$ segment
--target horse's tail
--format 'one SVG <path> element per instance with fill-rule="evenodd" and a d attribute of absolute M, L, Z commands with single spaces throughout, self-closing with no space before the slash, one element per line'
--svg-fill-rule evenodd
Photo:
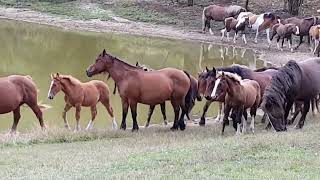
<path fill-rule="evenodd" d="M 190 81 L 190 86 L 188 91 L 185 97 L 185 110 L 184 110 L 186 113 L 187 118 L 190 120 L 189 113 L 191 110 L 194 104 L 193 91 L 192 80 L 189 73 L 185 71 L 184 72 L 188 77 Z"/>
<path fill-rule="evenodd" d="M 207 9 L 207 8 L 206 6 L 203 10 L 202 15 L 202 30 L 205 31 L 206 25 L 206 18 L 205 13 Z"/>
<path fill-rule="evenodd" d="M 51 108 L 52 108 L 52 106 L 45 104 L 40 103 L 42 102 L 38 102 L 38 106 L 42 112 L 47 110 Z"/>

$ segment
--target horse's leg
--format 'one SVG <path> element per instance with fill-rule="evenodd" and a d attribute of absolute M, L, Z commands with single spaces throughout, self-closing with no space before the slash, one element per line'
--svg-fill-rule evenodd
<path fill-rule="evenodd" d="M 298 128 L 302 128 L 304 125 L 305 119 L 308 112 L 310 108 L 310 100 L 305 100 L 303 106 L 302 115 L 298 123 L 295 127 L 296 129 Z"/>
<path fill-rule="evenodd" d="M 236 116 L 237 130 L 236 135 L 241 135 L 241 122 L 243 111 L 242 107 L 238 108 L 237 108 L 236 112 Z M 247 122 L 243 123 L 243 128 L 242 133 L 245 133 L 246 129 L 246 123 Z M 246 121 L 245 119 L 243 122 Z"/>
<path fill-rule="evenodd" d="M 122 98 L 122 119 L 121 126 L 120 128 L 124 130 L 126 130 L 126 119 L 128 111 L 129 103 L 128 105 L 128 100 L 124 98 Z"/>
<path fill-rule="evenodd" d="M 63 120 L 64 120 L 65 128 L 70 130 L 70 127 L 68 122 L 66 118 L 66 113 L 70 110 L 72 106 L 68 104 L 66 104 L 64 108 L 64 110 L 62 114 Z"/>
<path fill-rule="evenodd" d="M 208 20 L 208 25 L 207 23 L 209 30 L 210 34 L 213 35 L 214 34 L 211 28 L 210 20 Z"/>
<path fill-rule="evenodd" d="M 281 51 L 283 51 L 283 47 L 285 38 L 283 36 L 282 38 Z"/>
<path fill-rule="evenodd" d="M 245 44 L 247 44 L 246 36 L 244 32 L 243 31 L 242 38 Z"/>
<path fill-rule="evenodd" d="M 223 41 L 225 32 L 226 30 L 226 28 L 225 28 L 221 30 L 221 41 Z M 228 32 L 227 31 L 227 33 L 228 33 Z"/>
<path fill-rule="evenodd" d="M 222 132 L 222 136 L 224 134 L 225 126 L 229 125 L 229 118 L 228 120 L 229 114 L 232 108 L 230 107 L 232 106 L 226 105 L 225 104 L 224 114 L 223 123 Z"/>
<path fill-rule="evenodd" d="M 277 38 L 277 49 L 280 50 L 280 47 L 279 42 L 281 37 L 279 35 Z"/>
<path fill-rule="evenodd" d="M 176 100 L 171 100 L 171 103 L 173 107 L 175 116 L 174 117 L 174 122 L 172 128 L 171 126 L 171 130 L 178 130 L 179 126 L 178 121 L 180 108 L 179 103 L 176 102 Z"/>
<path fill-rule="evenodd" d="M 97 112 L 96 105 L 92 106 L 91 107 L 91 117 L 92 117 L 87 126 L 86 130 L 91 130 L 93 128 L 95 117 L 96 119 Z"/>
<path fill-rule="evenodd" d="M 133 123 L 132 132 L 140 130 L 139 129 L 139 127 L 137 121 L 137 102 L 130 101 L 130 107 Z"/>
<path fill-rule="evenodd" d="M 38 119 L 39 121 L 39 123 L 42 129 L 45 129 L 45 125 L 43 121 L 43 114 L 37 103 L 33 105 L 29 105 L 29 106 L 32 110 Z"/>
<path fill-rule="evenodd" d="M 289 122 L 288 120 L 288 125 L 294 124 L 293 123 L 295 120 L 297 116 L 298 116 L 302 109 L 298 109 L 300 110 L 295 111 L 293 115 L 293 116 Z"/>
<path fill-rule="evenodd" d="M 18 108 L 13 111 L 13 117 L 14 119 L 12 127 L 10 133 L 15 133 L 16 131 L 17 126 L 19 121 L 21 117 L 20 112 L 20 105 Z"/>
<path fill-rule="evenodd" d="M 227 40 L 229 43 L 230 39 L 230 32 L 227 32 Z"/>
<path fill-rule="evenodd" d="M 314 45 L 315 43 L 314 47 L 315 45 L 313 53 L 314 55 L 316 52 L 317 47 L 319 43 L 320 42 L 315 39 L 314 42 L 315 42 Z"/>
<path fill-rule="evenodd" d="M 149 111 L 147 121 L 145 125 L 145 128 L 149 127 L 151 117 L 155 108 L 155 105 L 150 105 L 149 107 Z"/>
<path fill-rule="evenodd" d="M 311 107 L 313 116 L 315 116 L 317 113 L 315 106 L 316 100 L 315 102 L 315 98 L 311 99 Z"/>
<path fill-rule="evenodd" d="M 285 121 L 284 124 L 287 125 L 288 123 L 287 119 L 290 112 L 291 107 L 292 108 L 294 101 L 292 100 L 288 100 L 288 101 L 285 108 L 284 121 Z"/>
<path fill-rule="evenodd" d="M 269 49 L 271 45 L 270 34 L 270 29 L 268 29 L 270 28 L 266 29 L 267 38 L 268 44 Z"/>
<path fill-rule="evenodd" d="M 166 127 L 168 123 L 166 115 L 166 106 L 165 102 L 160 104 L 162 114 L 163 116 L 164 124 Z"/>
<path fill-rule="evenodd" d="M 116 94 L 117 85 L 118 84 L 114 83 L 114 87 L 113 94 Z"/>
<path fill-rule="evenodd" d="M 220 120 L 222 115 L 221 111 L 222 113 L 222 102 L 218 102 L 219 104 L 218 110 L 218 114 L 215 120 L 215 122 L 220 122 Z"/>
<path fill-rule="evenodd" d="M 257 109 L 258 105 L 250 109 L 250 113 L 251 119 L 250 128 L 253 134 L 254 134 L 254 126 L 256 114 Z"/>
<path fill-rule="evenodd" d="M 292 36 L 290 36 L 289 40 L 288 38 L 288 43 L 290 51 L 293 52 L 292 43 Z"/>
<path fill-rule="evenodd" d="M 213 101 L 207 100 L 204 107 L 203 106 L 203 111 L 199 124 L 201 126 L 205 125 L 205 118 L 207 111 L 209 107 Z"/>
<path fill-rule="evenodd" d="M 254 42 L 257 43 L 258 42 L 257 37 L 258 39 L 259 29 L 260 28 L 257 28 L 255 37 Z"/>
<path fill-rule="evenodd" d="M 112 129 L 117 129 L 118 127 L 117 123 L 115 119 L 115 117 L 113 113 L 113 109 L 110 103 L 110 101 L 109 97 L 104 98 L 106 99 L 101 100 L 101 103 L 104 105 L 112 119 Z"/>
<path fill-rule="evenodd" d="M 266 121 L 266 115 L 267 117 L 266 113 L 264 113 L 262 119 L 261 118 L 261 123 L 265 123 Z"/>
<path fill-rule="evenodd" d="M 76 119 L 76 124 L 75 131 L 77 131 L 81 130 L 80 123 L 80 116 L 81 106 L 79 105 L 77 106 L 76 107 L 76 111 L 75 115 Z"/>
<path fill-rule="evenodd" d="M 183 130 L 181 131 L 185 130 L 186 126 L 184 121 L 184 117 L 186 114 L 187 113 L 185 109 L 184 111 L 184 108 L 181 106 L 180 105 L 182 112 L 180 116 L 179 122 L 178 122 L 180 130 Z"/>
<path fill-rule="evenodd" d="M 300 36 L 300 40 L 298 45 L 297 46 L 296 48 L 295 46 L 295 50 L 299 48 L 299 47 L 303 42 L 303 36 Z"/>
<path fill-rule="evenodd" d="M 236 42 L 238 34 L 238 31 L 235 31 L 234 38 L 233 39 L 234 45 Z"/>
<path fill-rule="evenodd" d="M 242 113 L 238 116 L 240 116 L 240 123 L 242 120 L 243 127 L 242 132 L 243 134 L 246 133 L 247 127 L 247 116 L 242 116 L 244 113 L 244 111 L 247 111 L 245 109 L 241 110 Z"/>

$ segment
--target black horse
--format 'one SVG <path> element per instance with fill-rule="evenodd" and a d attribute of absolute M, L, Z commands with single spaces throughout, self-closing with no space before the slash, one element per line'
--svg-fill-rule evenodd
<path fill-rule="evenodd" d="M 298 63 L 294 60 L 290 60 L 286 65 L 279 69 L 277 73 L 273 77 L 270 83 L 265 92 L 261 106 L 261 107 L 268 116 L 273 126 L 276 131 L 286 131 L 287 120 L 290 110 L 292 106 L 295 101 L 303 101 L 303 110 L 302 115 L 299 122 L 295 128 L 302 128 L 304 124 L 306 116 L 310 108 L 310 104 L 311 100 L 315 98 L 320 92 L 320 58 L 313 58 Z"/>

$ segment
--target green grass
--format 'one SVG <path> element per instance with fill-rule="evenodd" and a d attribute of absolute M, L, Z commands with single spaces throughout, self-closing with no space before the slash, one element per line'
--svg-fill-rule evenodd
<path fill-rule="evenodd" d="M 226 135 L 222 137 L 220 133 L 221 127 L 212 125 L 204 127 L 189 127 L 183 132 L 171 132 L 169 128 L 157 127 L 146 129 L 140 129 L 139 133 L 105 130 L 97 130 L 90 132 L 83 132 L 75 133 L 64 130 L 53 128 L 44 133 L 37 130 L 32 133 L 22 134 L 15 136 L 1 135 L 0 140 L 2 144 L 0 154 L 0 178 L 19 178 L 32 179 L 39 178 L 50 179 L 54 178 L 77 179 L 93 178 L 100 179 L 104 178 L 121 179 L 127 178 L 162 179 L 280 179 L 320 179 L 320 159 L 319 152 L 320 144 L 319 139 L 320 133 L 319 129 L 320 123 L 310 119 L 303 130 L 293 130 L 283 133 L 266 132 L 260 129 L 264 126 L 260 125 L 256 135 L 249 134 L 238 137 L 234 137 L 234 131 L 229 127 Z"/>

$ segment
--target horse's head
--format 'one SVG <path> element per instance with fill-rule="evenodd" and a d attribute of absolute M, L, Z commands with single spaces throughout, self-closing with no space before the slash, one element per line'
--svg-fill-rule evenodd
<path fill-rule="evenodd" d="M 276 130 L 282 130 L 284 127 L 285 129 L 284 116 L 284 109 L 283 105 L 280 104 L 278 98 L 277 98 L 273 96 L 264 96 L 260 107 L 266 114 L 273 126 Z"/>
<path fill-rule="evenodd" d="M 238 22 L 236 26 L 236 28 L 240 28 L 245 27 L 252 28 L 252 25 L 251 25 L 249 17 L 242 17 Z"/>
<path fill-rule="evenodd" d="M 207 80 L 206 80 L 208 76 L 208 70 L 206 66 L 206 70 L 202 71 L 203 72 L 198 73 L 198 83 L 197 81 L 198 86 L 198 90 L 199 94 L 203 94 L 205 93 L 206 85 Z"/>
<path fill-rule="evenodd" d="M 214 85 L 216 81 L 216 77 L 217 73 L 216 68 L 215 70 L 214 66 L 212 70 L 209 70 L 206 66 L 207 72 L 205 86 L 204 95 L 207 100 L 210 100 L 211 98 L 211 96 L 210 96 L 213 89 Z"/>
<path fill-rule="evenodd" d="M 270 24 L 271 26 L 269 27 L 271 27 L 276 24 L 279 23 L 280 19 L 280 16 L 276 15 L 273 13 L 265 13 L 263 17 L 264 19 L 264 23 Z"/>
<path fill-rule="evenodd" d="M 61 76 L 60 78 L 59 73 L 55 73 L 57 74 L 51 74 L 51 83 L 48 93 L 48 98 L 52 100 L 57 93 L 62 89 L 61 80 Z"/>
<path fill-rule="evenodd" d="M 95 63 L 89 66 L 86 71 L 88 77 L 92 77 L 94 75 L 107 71 L 108 68 L 111 67 L 114 62 L 114 57 L 110 56 L 112 55 L 107 54 L 105 48 L 102 53 L 98 55 L 98 56 L 95 61 Z"/>
<path fill-rule="evenodd" d="M 212 84 L 207 92 L 209 92 L 208 94 L 212 100 L 223 100 L 226 94 L 228 88 L 228 84 L 226 78 L 227 78 L 224 73 L 223 71 L 220 75 L 219 73 L 218 75 L 215 82 L 213 83 Z"/>

